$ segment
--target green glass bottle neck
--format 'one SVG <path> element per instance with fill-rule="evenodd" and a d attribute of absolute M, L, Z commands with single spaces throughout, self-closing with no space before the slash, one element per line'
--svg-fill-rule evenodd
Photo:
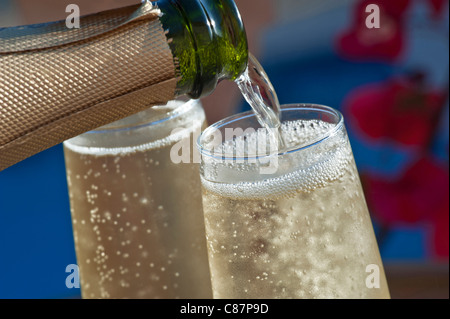
<path fill-rule="evenodd" d="M 233 0 L 160 0 L 156 2 L 162 14 L 160 18 L 164 28 L 168 33 L 169 44 L 172 51 L 180 80 L 177 85 L 177 95 L 187 94 L 194 98 L 202 97 L 210 94 L 215 88 L 220 80 L 227 79 L 234 80 L 245 71 L 248 61 L 248 45 L 244 26 L 238 10 Z"/>

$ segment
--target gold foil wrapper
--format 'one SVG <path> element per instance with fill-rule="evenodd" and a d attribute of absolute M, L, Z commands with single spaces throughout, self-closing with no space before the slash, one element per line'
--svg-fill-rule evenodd
<path fill-rule="evenodd" d="M 138 112 L 156 104 L 164 104 L 175 97 L 175 90 L 177 82 L 173 56 L 169 47 L 165 32 L 159 20 L 159 10 L 148 3 L 104 12 L 80 18 L 80 28 L 68 29 L 64 21 L 45 24 L 8 28 L 0 28 L 0 171 L 26 158 L 68 139 Z"/>

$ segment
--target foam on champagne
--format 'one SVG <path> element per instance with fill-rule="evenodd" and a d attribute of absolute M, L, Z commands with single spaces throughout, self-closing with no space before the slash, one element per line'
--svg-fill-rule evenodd
<path fill-rule="evenodd" d="M 129 147 L 105 148 L 92 147 L 78 146 L 78 145 L 66 142 L 65 146 L 74 152 L 87 155 L 104 156 L 110 155 L 112 156 L 132 154 L 145 151 L 163 148 L 179 141 L 186 138 L 189 138 L 190 134 L 201 128 L 201 122 L 199 122 L 191 128 L 186 128 L 181 130 L 174 134 L 159 140 L 153 142 L 135 146 Z"/>
<path fill-rule="evenodd" d="M 253 182 L 217 183 L 202 176 L 203 187 L 221 196 L 237 199 L 255 199 L 274 198 L 290 196 L 300 192 L 309 192 L 338 179 L 344 174 L 346 169 L 353 159 L 351 149 L 342 131 L 337 129 L 338 125 L 316 120 L 298 120 L 298 121 L 283 122 L 281 130 L 283 138 L 289 149 L 293 151 L 278 156 L 278 171 L 282 173 L 259 181 L 256 177 Z M 259 131 L 254 133 L 241 136 L 224 143 L 214 150 L 215 153 L 221 153 L 228 157 L 236 153 L 237 148 L 244 149 L 246 156 L 254 156 L 258 152 L 254 147 L 260 139 L 271 138 Z M 251 173 L 259 176 L 258 162 L 250 162 L 243 163 L 233 162 L 229 160 L 205 159 L 208 165 L 214 165 L 218 171 L 225 166 L 230 169 L 234 169 L 246 174 Z"/>

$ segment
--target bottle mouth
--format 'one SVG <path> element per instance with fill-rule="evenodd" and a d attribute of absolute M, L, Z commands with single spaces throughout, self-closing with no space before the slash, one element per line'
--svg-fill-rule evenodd
<path fill-rule="evenodd" d="M 234 80 L 238 78 L 243 73 L 247 67 L 248 61 L 248 42 L 244 24 L 241 15 L 237 6 L 233 0 L 222 0 L 210 1 L 200 0 L 203 9 L 209 25 L 213 31 L 214 40 L 217 47 L 216 53 L 217 59 L 219 80 L 225 79 Z"/>
<path fill-rule="evenodd" d="M 243 22 L 237 7 L 233 0 L 218 0 L 214 1 L 196 0 L 159 0 L 156 5 L 165 13 L 161 15 L 160 20 L 167 34 L 168 41 L 173 55 L 176 73 L 179 78 L 177 85 L 177 94 L 186 94 L 195 99 L 206 96 L 213 92 L 218 82 L 224 79 L 236 80 L 246 69 L 248 60 L 248 46 L 246 34 Z"/>

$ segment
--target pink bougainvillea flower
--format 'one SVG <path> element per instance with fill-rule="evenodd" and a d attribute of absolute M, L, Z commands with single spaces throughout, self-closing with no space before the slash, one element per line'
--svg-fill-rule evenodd
<path fill-rule="evenodd" d="M 403 25 L 405 13 L 410 4 L 410 0 L 397 0 L 393 1 L 385 0 L 364 0 L 358 2 L 355 8 L 353 22 L 349 30 L 340 35 L 337 42 L 337 49 L 339 54 L 347 58 L 355 60 L 379 60 L 389 62 L 394 61 L 401 56 L 404 46 L 404 29 Z M 369 29 L 365 23 L 370 13 L 366 13 L 366 7 L 371 4 L 376 4 L 380 9 L 380 28 Z"/>
<path fill-rule="evenodd" d="M 350 94 L 344 103 L 343 111 L 350 126 L 360 132 L 363 136 L 373 139 L 390 139 L 402 144 L 410 146 L 426 146 L 432 136 L 441 110 L 444 106 L 444 94 L 438 91 L 424 89 L 423 80 L 420 76 L 407 77 L 394 78 L 382 83 L 370 85 L 358 88 Z"/>
<path fill-rule="evenodd" d="M 410 168 L 406 170 L 402 176 L 396 179 L 391 179 L 366 173 L 363 178 L 365 187 L 367 191 L 367 199 L 374 213 L 383 224 L 408 223 L 414 223 L 424 220 L 433 220 L 437 214 L 446 210 L 448 215 L 448 209 L 449 175 L 448 170 L 431 158 L 427 156 L 422 158 L 413 164 Z"/>
<path fill-rule="evenodd" d="M 428 0 L 430 7 L 431 5 L 432 12 L 432 16 L 434 19 L 438 19 L 442 17 L 445 9 L 448 4 L 448 0 Z"/>
<path fill-rule="evenodd" d="M 415 224 L 421 222 L 425 222 L 433 225 L 433 237 L 431 241 L 437 256 L 448 256 L 448 242 L 449 226 L 448 222 L 449 208 L 449 176 L 448 167 L 445 167 L 429 156 L 424 156 L 407 169 L 401 177 L 395 179 L 391 179 L 370 174 L 363 174 L 362 178 L 364 185 L 367 200 L 372 213 L 377 220 L 383 225 L 389 228 L 404 224 Z"/>
<path fill-rule="evenodd" d="M 436 215 L 435 219 L 433 221 L 434 228 L 433 231 L 433 238 L 430 244 L 432 247 L 432 251 L 436 257 L 441 258 L 449 258 L 449 199 L 447 196 L 447 202 L 442 201 L 442 206 L 440 209 L 440 213 Z"/>

